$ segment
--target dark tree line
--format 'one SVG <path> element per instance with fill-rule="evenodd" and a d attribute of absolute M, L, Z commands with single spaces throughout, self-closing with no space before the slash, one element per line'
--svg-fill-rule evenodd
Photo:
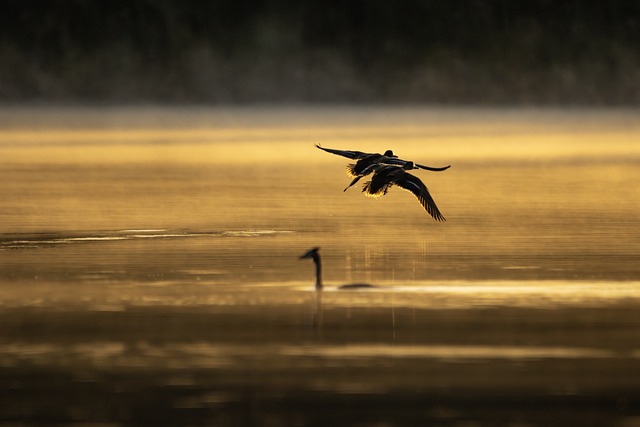
<path fill-rule="evenodd" d="M 640 69 L 640 2 L 633 0 L 535 0 L 525 1 L 497 0 L 307 0 L 209 0 L 178 1 L 174 0 L 3 0 L 0 17 L 0 100 L 31 100 L 134 102 L 142 101 L 191 102 L 312 101 L 435 102 L 496 102 L 637 103 L 640 99 L 639 73 Z"/>

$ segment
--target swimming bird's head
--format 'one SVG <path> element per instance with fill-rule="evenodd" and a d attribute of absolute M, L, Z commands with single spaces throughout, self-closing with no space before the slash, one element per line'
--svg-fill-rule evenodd
<path fill-rule="evenodd" d="M 395 156 L 392 150 L 386 150 L 384 154 L 385 157 L 393 158 L 397 158 L 396 154 Z"/>
<path fill-rule="evenodd" d="M 313 258 L 315 262 L 316 261 L 317 261 L 319 256 L 318 252 L 320 248 L 318 247 L 314 247 L 299 257 L 300 260 L 309 258 Z"/>

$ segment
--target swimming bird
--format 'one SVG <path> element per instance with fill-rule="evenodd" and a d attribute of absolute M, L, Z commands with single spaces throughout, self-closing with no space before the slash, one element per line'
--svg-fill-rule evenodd
<path fill-rule="evenodd" d="M 316 279 L 315 286 L 316 290 L 321 290 L 323 287 L 322 280 L 321 275 L 322 277 L 321 261 L 319 253 L 319 247 L 314 247 L 303 254 L 299 258 L 300 260 L 305 259 L 312 258 L 314 262 L 315 266 L 316 274 Z M 339 286 L 338 289 L 350 289 L 369 288 L 373 288 L 374 286 L 369 284 L 359 283 L 352 284 L 348 284 Z"/>
<path fill-rule="evenodd" d="M 414 165 L 408 161 L 404 166 L 384 165 L 384 164 L 376 166 L 372 179 L 364 184 L 362 190 L 367 196 L 374 197 L 380 197 L 386 194 L 394 184 L 413 193 L 427 212 L 437 221 L 445 221 L 444 217 L 439 210 L 428 190 L 425 184 L 417 177 L 405 171 L 414 169 Z"/>
<path fill-rule="evenodd" d="M 345 191 L 359 181 L 363 177 L 368 175 L 373 172 L 378 165 L 382 164 L 404 166 L 411 162 L 412 169 L 421 169 L 433 171 L 442 171 L 448 169 L 450 165 L 443 167 L 434 167 L 426 166 L 400 159 L 394 154 L 392 150 L 386 150 L 384 154 L 372 153 L 367 153 L 351 150 L 341 150 L 325 148 L 316 143 L 316 147 L 326 152 L 356 160 L 356 164 L 349 164 L 347 167 L 347 174 L 354 178 L 351 182 L 343 191 Z"/>

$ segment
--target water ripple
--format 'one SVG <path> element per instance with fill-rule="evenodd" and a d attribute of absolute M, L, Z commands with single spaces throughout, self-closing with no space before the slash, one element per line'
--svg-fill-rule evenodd
<path fill-rule="evenodd" d="M 259 237 L 293 233 L 295 232 L 290 230 L 237 230 L 203 231 L 174 230 L 158 229 L 132 229 L 130 230 L 100 231 L 92 232 L 48 233 L 32 233 L 6 234 L 0 235 L 0 249 L 11 249 L 32 248 L 83 243 L 91 243 L 130 240 L 159 239 L 194 238 L 203 237 Z"/>

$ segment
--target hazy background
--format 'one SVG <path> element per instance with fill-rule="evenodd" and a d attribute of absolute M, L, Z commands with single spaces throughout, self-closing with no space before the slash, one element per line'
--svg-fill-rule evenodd
<path fill-rule="evenodd" d="M 131 0 L 124 2 L 72 0 L 4 0 L 0 20 L 0 101 L 147 103 L 361 102 L 391 103 L 560 104 L 636 105 L 640 100 L 640 2 L 629 0 L 591 1 L 542 0 L 521 2 L 502 0 L 443 1 L 439 0 L 347 0 L 270 1 L 226 0 L 209 1 Z"/>

